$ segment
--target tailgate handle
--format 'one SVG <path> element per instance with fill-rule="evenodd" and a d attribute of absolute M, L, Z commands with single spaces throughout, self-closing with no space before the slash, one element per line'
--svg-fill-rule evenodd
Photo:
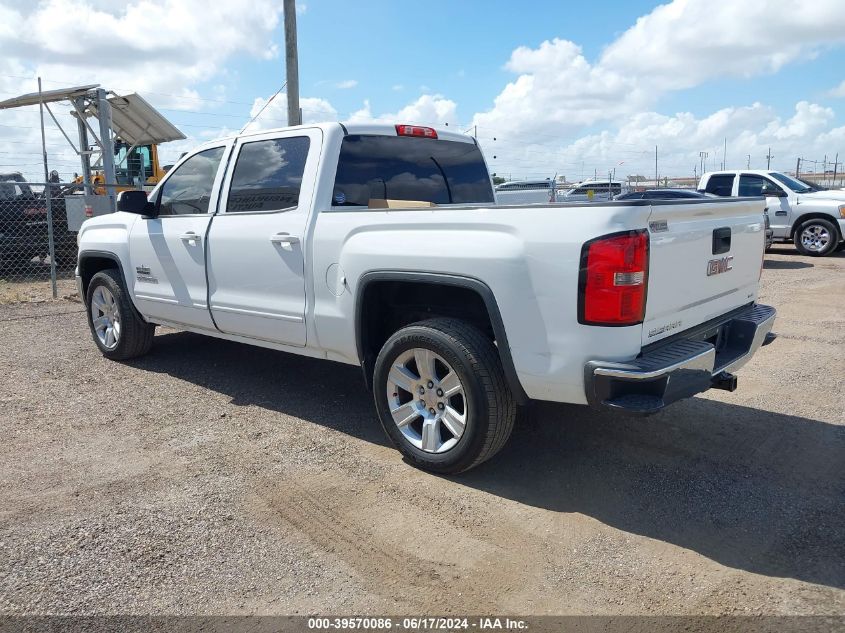
<path fill-rule="evenodd" d="M 713 230 L 712 250 L 712 254 L 716 255 L 729 252 L 731 247 L 731 227 L 722 227 Z"/>

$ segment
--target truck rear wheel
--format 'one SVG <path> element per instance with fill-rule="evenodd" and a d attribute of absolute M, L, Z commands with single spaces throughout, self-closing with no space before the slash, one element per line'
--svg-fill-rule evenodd
<path fill-rule="evenodd" d="M 813 218 L 801 224 L 794 233 L 794 243 L 800 254 L 811 256 L 824 256 L 830 254 L 836 250 L 839 240 L 839 234 L 836 226 L 831 221 L 821 218 Z"/>
<path fill-rule="evenodd" d="M 384 430 L 393 443 L 413 465 L 436 473 L 453 474 L 467 470 L 490 458 L 503 447 L 512 430 L 516 409 L 495 345 L 477 328 L 461 320 L 450 318 L 435 318 L 407 326 L 393 334 L 384 345 L 376 361 L 373 384 L 375 403 Z"/>
<path fill-rule="evenodd" d="M 97 272 L 90 281 L 86 294 L 86 300 L 88 323 L 95 343 L 104 356 L 113 360 L 125 360 L 146 354 L 152 345 L 155 326 L 144 321 L 133 307 L 124 288 L 120 273 L 113 268 Z"/>

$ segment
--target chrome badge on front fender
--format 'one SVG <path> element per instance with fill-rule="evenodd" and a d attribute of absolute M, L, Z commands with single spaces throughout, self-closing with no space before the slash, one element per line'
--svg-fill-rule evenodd
<path fill-rule="evenodd" d="M 723 273 L 732 270 L 732 264 L 733 256 L 728 256 L 723 258 L 709 260 L 707 264 L 707 276 L 711 276 Z"/>

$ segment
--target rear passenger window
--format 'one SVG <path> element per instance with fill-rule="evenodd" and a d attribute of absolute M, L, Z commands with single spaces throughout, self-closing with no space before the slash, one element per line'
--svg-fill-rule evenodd
<path fill-rule="evenodd" d="M 368 206 L 371 199 L 388 199 L 429 202 L 437 204 L 449 204 L 494 203 L 494 196 L 489 174 L 480 151 L 475 143 L 426 138 L 379 135 L 349 135 L 343 138 L 332 197 L 332 206 Z"/>
<path fill-rule="evenodd" d="M 711 176 L 708 180 L 705 188 L 705 192 L 720 196 L 729 197 L 732 195 L 733 184 L 735 176 L 732 174 L 717 174 Z"/>
<path fill-rule="evenodd" d="M 226 210 L 227 213 L 240 212 L 273 211 L 294 208 L 298 205 L 305 165 L 310 144 L 309 137 L 292 137 L 251 142 L 243 144 L 237 159 L 232 178 Z"/>

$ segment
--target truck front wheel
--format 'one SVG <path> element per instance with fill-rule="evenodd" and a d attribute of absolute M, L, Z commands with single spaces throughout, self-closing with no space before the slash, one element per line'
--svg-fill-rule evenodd
<path fill-rule="evenodd" d="M 88 322 L 94 342 L 105 357 L 114 360 L 124 360 L 140 356 L 148 352 L 152 344 L 155 326 L 145 322 L 135 310 L 124 287 L 119 271 L 112 268 L 95 273 L 87 288 L 86 299 Z"/>
<path fill-rule="evenodd" d="M 833 253 L 838 246 L 839 236 L 837 228 L 831 221 L 820 218 L 813 218 L 801 224 L 796 230 L 794 236 L 794 243 L 800 254 L 811 256 L 823 256 Z"/>
<path fill-rule="evenodd" d="M 436 473 L 453 474 L 467 470 L 490 458 L 502 448 L 512 431 L 516 409 L 495 345 L 477 328 L 461 320 L 450 318 L 435 318 L 407 326 L 393 334 L 384 345 L 376 361 L 373 384 L 375 403 L 384 430 L 393 443 L 413 465 Z"/>

